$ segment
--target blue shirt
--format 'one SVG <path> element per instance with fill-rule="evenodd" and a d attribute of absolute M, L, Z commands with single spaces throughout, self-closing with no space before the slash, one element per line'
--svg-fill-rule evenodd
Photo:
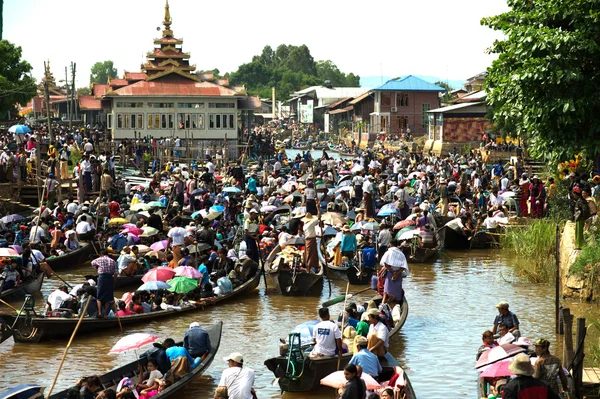
<path fill-rule="evenodd" d="M 257 193 L 257 188 L 256 181 L 254 178 L 250 178 L 248 181 L 248 190 L 252 193 Z"/>
<path fill-rule="evenodd" d="M 363 259 L 364 267 L 373 268 L 375 267 L 376 263 L 376 252 L 374 248 L 366 248 L 364 249 L 363 250 Z"/>
<path fill-rule="evenodd" d="M 203 274 L 202 280 L 201 281 L 201 285 L 204 285 L 208 283 L 209 281 L 209 275 L 207 267 L 203 264 L 202 264 L 198 267 L 198 271 Z"/>
<path fill-rule="evenodd" d="M 356 251 L 357 247 L 357 243 L 356 236 L 353 234 L 344 234 L 341 241 L 340 250 L 342 252 L 352 252 Z"/>
<path fill-rule="evenodd" d="M 190 368 L 194 368 L 195 359 L 191 357 L 191 356 L 185 348 L 180 346 L 173 346 L 167 349 L 166 348 L 166 353 L 169 363 L 172 363 L 173 360 L 179 357 L 186 357 L 188 360 L 190 364 Z"/>
<path fill-rule="evenodd" d="M 218 286 L 220 290 L 220 294 L 227 294 L 232 292 L 233 288 L 233 287 L 232 283 L 230 279 L 226 277 L 222 277 L 217 280 L 217 286 Z"/>
<path fill-rule="evenodd" d="M 366 349 L 361 349 L 360 351 L 354 354 L 352 358 L 349 362 L 349 364 L 360 365 L 365 373 L 375 377 L 379 375 L 382 370 L 380 363 L 376 355 Z"/>

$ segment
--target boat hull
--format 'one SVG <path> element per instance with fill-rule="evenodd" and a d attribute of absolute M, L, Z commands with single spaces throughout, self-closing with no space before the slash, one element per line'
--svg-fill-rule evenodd
<path fill-rule="evenodd" d="M 82 264 L 90 261 L 90 255 L 91 255 L 96 253 L 95 248 L 93 243 L 81 243 L 81 247 L 76 250 L 54 258 L 49 258 L 44 261 L 54 270 L 60 270 L 71 269 Z"/>
<path fill-rule="evenodd" d="M 271 280 L 276 288 L 282 295 L 291 296 L 320 295 L 323 287 L 323 278 L 322 274 L 316 274 L 304 272 L 297 273 L 295 279 L 292 272 L 288 270 L 276 270 L 268 273 Z"/>
<path fill-rule="evenodd" d="M 435 260 L 438 254 L 438 248 L 418 248 L 414 251 L 409 247 L 401 247 L 408 263 L 426 263 Z"/>
<path fill-rule="evenodd" d="M 142 279 L 143 275 L 136 275 L 134 276 L 117 276 L 115 283 L 115 289 L 120 289 L 125 287 L 134 286 L 139 286 L 143 284 Z M 85 278 L 87 280 L 93 280 L 97 282 L 98 275 L 86 275 Z"/>
<path fill-rule="evenodd" d="M 40 292 L 43 284 L 43 281 L 45 277 L 45 273 L 40 273 L 38 277 L 34 280 L 20 285 L 12 289 L 3 291 L 0 294 L 0 299 L 7 300 L 12 300 L 24 298 L 26 294 L 36 294 Z"/>
<path fill-rule="evenodd" d="M 440 235 L 440 239 L 442 243 L 444 249 L 457 250 L 463 250 L 470 249 L 470 241 L 468 237 L 463 234 L 456 231 L 448 226 L 443 226 L 439 231 Z"/>

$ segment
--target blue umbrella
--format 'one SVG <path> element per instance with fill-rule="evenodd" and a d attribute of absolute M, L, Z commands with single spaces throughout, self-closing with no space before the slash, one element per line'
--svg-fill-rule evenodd
<path fill-rule="evenodd" d="M 223 190 L 223 192 L 230 193 L 241 193 L 241 190 L 239 188 L 232 186 L 230 187 L 225 187 Z"/>
<path fill-rule="evenodd" d="M 146 283 L 145 283 L 139 287 L 136 291 L 153 291 L 161 289 L 169 289 L 171 286 L 165 282 L 161 281 L 150 281 Z"/>
<path fill-rule="evenodd" d="M 14 125 L 9 128 L 9 132 L 17 134 L 21 134 L 30 133 L 31 131 L 32 130 L 28 127 L 24 125 Z"/>
<path fill-rule="evenodd" d="M 295 327 L 292 332 L 296 333 L 300 333 L 301 345 L 309 344 L 313 342 L 313 329 L 315 325 L 320 322 L 317 320 L 311 320 L 313 321 L 308 321 L 301 324 Z"/>
<path fill-rule="evenodd" d="M 377 216 L 383 217 L 397 214 L 397 204 L 395 203 L 388 203 L 390 204 L 386 204 L 378 211 Z"/>
<path fill-rule="evenodd" d="M 217 212 L 224 212 L 225 208 L 225 207 L 220 205 L 217 205 L 210 207 L 210 211 Z"/>
<path fill-rule="evenodd" d="M 191 214 L 191 218 L 194 219 L 196 218 L 196 216 L 200 215 L 200 211 L 195 211 L 195 212 Z"/>
<path fill-rule="evenodd" d="M 25 219 L 24 217 L 18 214 L 13 214 L 2 217 L 0 220 L 1 222 L 6 224 L 11 223 Z"/>

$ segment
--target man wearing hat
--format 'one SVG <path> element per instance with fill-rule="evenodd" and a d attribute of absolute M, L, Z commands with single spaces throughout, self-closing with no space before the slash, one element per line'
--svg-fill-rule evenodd
<path fill-rule="evenodd" d="M 194 358 L 200 357 L 200 358 L 204 359 L 211 349 L 211 344 L 209 335 L 206 330 L 203 329 L 198 322 L 192 322 L 189 327 L 184 336 L 184 348 L 187 349 L 191 356 Z"/>
<path fill-rule="evenodd" d="M 319 223 L 319 219 L 308 212 L 302 220 L 303 224 L 303 230 L 306 242 L 305 246 L 304 259 L 305 264 L 308 271 L 318 272 L 319 268 L 318 246 L 317 241 L 317 227 Z"/>
<path fill-rule="evenodd" d="M 556 392 L 560 393 L 568 390 L 568 381 L 561 362 L 557 357 L 550 354 L 549 350 L 550 342 L 544 339 L 539 339 L 534 343 L 535 347 L 535 352 L 538 357 L 535 363 L 533 377 L 545 382 Z M 557 379 L 560 378 L 562 390 L 559 387 Z"/>
<path fill-rule="evenodd" d="M 541 399 L 560 399 L 560 396 L 545 382 L 533 377 L 534 373 L 534 369 L 531 364 L 529 356 L 521 352 L 513 359 L 509 365 L 509 371 L 517 377 L 505 384 L 502 398 L 507 399 L 518 399 L 522 398 Z"/>
<path fill-rule="evenodd" d="M 255 372 L 253 369 L 243 366 L 244 361 L 241 353 L 237 352 L 234 352 L 222 359 L 228 363 L 228 368 L 224 370 L 221 376 L 215 396 L 215 398 L 222 397 L 233 399 L 251 399 L 253 396 L 253 386 L 255 379 Z"/>
<path fill-rule="evenodd" d="M 375 378 L 382 372 L 382 367 L 377 356 L 367 349 L 368 345 L 368 341 L 366 337 L 358 336 L 356 339 L 356 352 L 353 356 L 349 362 L 349 364 L 353 364 L 362 367 L 363 371 L 368 374 Z"/>
<path fill-rule="evenodd" d="M 519 325 L 519 321 L 517 317 L 513 312 L 509 311 L 509 306 L 508 302 L 502 301 L 495 306 L 498 310 L 499 314 L 495 317 L 493 326 L 492 331 L 495 335 L 498 331 L 498 325 L 504 325 L 508 328 L 508 332 L 512 333 L 514 337 L 518 339 L 520 336 Z"/>

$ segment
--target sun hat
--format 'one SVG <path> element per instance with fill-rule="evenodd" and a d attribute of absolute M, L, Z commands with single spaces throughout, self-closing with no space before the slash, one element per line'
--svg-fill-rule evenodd
<path fill-rule="evenodd" d="M 593 183 L 598 184 L 600 184 L 600 175 L 595 175 L 592 179 Z"/>
<path fill-rule="evenodd" d="M 246 209 L 251 209 L 255 207 L 249 202 L 247 202 L 245 206 Z"/>
<path fill-rule="evenodd" d="M 499 302 L 495 307 L 498 309 L 509 309 L 509 305 L 508 302 L 502 301 L 503 302 Z"/>
<path fill-rule="evenodd" d="M 531 364 L 530 357 L 523 353 L 516 355 L 509 365 L 509 371 L 514 374 L 518 376 L 518 375 L 531 376 L 534 374 L 534 369 Z"/>
<path fill-rule="evenodd" d="M 189 326 L 190 329 L 194 327 L 200 327 L 200 324 L 197 322 L 192 322 Z"/>
<path fill-rule="evenodd" d="M 544 339 L 539 339 L 535 341 L 534 346 L 538 346 L 542 347 L 547 348 L 550 346 L 550 342 L 548 340 Z"/>
<path fill-rule="evenodd" d="M 314 219 L 314 217 L 311 213 L 307 212 L 305 216 L 302 220 L 303 222 L 310 221 Z"/>
<path fill-rule="evenodd" d="M 367 315 L 375 317 L 380 318 L 380 313 L 378 309 L 376 308 L 371 308 L 367 310 Z"/>
<path fill-rule="evenodd" d="M 363 346 L 368 344 L 368 340 L 367 338 L 363 336 L 358 336 L 360 337 L 356 338 L 356 345 Z"/>
<path fill-rule="evenodd" d="M 252 208 L 249 212 L 251 214 L 255 213 L 257 214 L 259 213 L 256 209 Z"/>
<path fill-rule="evenodd" d="M 228 356 L 224 357 L 223 360 L 227 362 L 227 361 L 231 360 L 237 363 L 243 363 L 243 357 L 241 353 L 237 352 L 233 352 Z"/>
<path fill-rule="evenodd" d="M 351 230 L 349 226 L 350 225 L 345 225 L 342 227 L 342 231 L 345 232 L 350 232 Z"/>

